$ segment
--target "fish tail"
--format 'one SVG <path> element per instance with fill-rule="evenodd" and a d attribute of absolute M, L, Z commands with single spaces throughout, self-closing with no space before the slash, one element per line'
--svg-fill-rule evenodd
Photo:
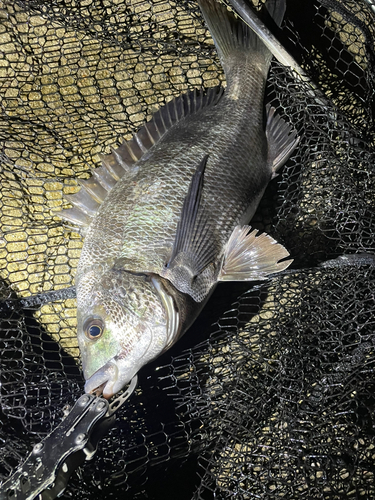
<path fill-rule="evenodd" d="M 221 63 L 227 76 L 230 76 L 231 71 L 234 66 L 244 65 L 247 60 L 258 60 L 264 69 L 265 74 L 267 74 L 272 57 L 271 53 L 256 33 L 250 28 L 239 18 L 235 16 L 233 12 L 229 11 L 225 5 L 216 0 L 197 0 L 216 46 Z M 283 19 L 286 7 L 285 0 L 267 0 L 260 14 L 261 18 L 271 17 L 277 26 L 280 26 Z"/>

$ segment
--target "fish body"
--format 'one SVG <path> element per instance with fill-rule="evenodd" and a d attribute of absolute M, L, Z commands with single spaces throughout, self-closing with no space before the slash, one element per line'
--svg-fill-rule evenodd
<path fill-rule="evenodd" d="M 294 149 L 298 139 L 290 127 L 269 108 L 265 124 L 264 93 L 271 55 L 261 41 L 240 21 L 214 0 L 200 0 L 199 3 L 214 39 L 227 79 L 227 90 L 211 89 L 206 93 L 196 91 L 179 97 L 169 103 L 130 141 L 103 158 L 103 166 L 95 171 L 92 179 L 83 183 L 81 192 L 71 198 L 74 208 L 66 213 L 66 218 L 80 224 L 85 232 L 85 239 L 76 275 L 78 338 L 88 393 L 101 388 L 105 397 L 110 397 L 128 383 L 142 366 L 169 348 L 187 329 L 199 313 L 218 282 L 228 280 L 257 280 L 288 266 L 290 261 L 278 262 L 289 253 L 267 235 L 256 236 L 246 224 L 251 219 L 269 182 Z M 285 8 L 283 0 L 268 2 L 268 8 L 277 23 L 281 22 Z"/>

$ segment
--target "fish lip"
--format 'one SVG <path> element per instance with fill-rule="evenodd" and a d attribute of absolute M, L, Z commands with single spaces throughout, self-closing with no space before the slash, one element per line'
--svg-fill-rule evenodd
<path fill-rule="evenodd" d="M 104 398 L 108 399 L 112 397 L 115 392 L 113 389 L 116 382 L 118 378 L 118 368 L 115 361 L 111 360 L 105 365 L 94 373 L 85 383 L 85 392 L 90 394 L 94 393 L 98 395 L 102 394 Z"/>

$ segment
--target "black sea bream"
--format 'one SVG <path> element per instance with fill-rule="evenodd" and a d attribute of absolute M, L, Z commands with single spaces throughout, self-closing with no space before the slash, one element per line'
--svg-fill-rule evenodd
<path fill-rule="evenodd" d="M 63 217 L 80 225 L 85 238 L 76 276 L 78 335 L 87 392 L 100 391 L 107 399 L 124 387 L 144 365 L 170 347 L 187 329 L 198 315 L 218 281 L 265 279 L 269 274 L 285 269 L 291 261 L 278 262 L 290 254 L 266 234 L 257 235 L 246 224 L 250 221 L 269 182 L 293 151 L 298 141 L 296 134 L 285 121 L 278 117 L 274 108 L 264 108 L 264 89 L 272 55 L 257 36 L 221 4 L 213 0 L 198 0 L 215 43 L 226 76 L 227 90 L 195 91 L 178 97 L 159 110 L 134 138 L 103 158 L 103 166 L 94 170 L 92 178 L 81 183 L 81 191 L 69 199 L 75 208 L 62 212 Z M 286 8 L 283 1 L 267 1 L 267 9 L 277 24 L 281 23 Z"/>

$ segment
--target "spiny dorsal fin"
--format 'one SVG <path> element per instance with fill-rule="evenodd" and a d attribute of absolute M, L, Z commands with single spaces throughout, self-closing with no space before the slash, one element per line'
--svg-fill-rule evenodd
<path fill-rule="evenodd" d="M 58 211 L 58 216 L 62 218 L 69 223 L 66 226 L 73 230 L 79 232 L 84 237 L 89 226 L 93 219 L 80 210 L 76 208 L 72 208 L 70 209 L 65 209 L 59 212 Z"/>
<path fill-rule="evenodd" d="M 299 138 L 296 131 L 286 121 L 276 114 L 276 109 L 268 104 L 266 107 L 267 115 L 266 134 L 268 142 L 268 163 L 272 169 L 272 178 L 274 178 L 278 169 L 286 162 L 299 142 Z"/>
<path fill-rule="evenodd" d="M 275 241 L 272 237 L 264 233 L 257 236 L 258 231 L 254 230 L 250 233 L 251 227 L 247 225 L 243 226 L 236 226 L 226 246 L 224 256 L 222 268 L 218 277 L 218 281 L 256 281 L 266 279 L 268 275 L 285 270 L 292 262 L 292 260 L 279 261 L 289 256 L 289 252 L 280 244 Z"/>
<path fill-rule="evenodd" d="M 131 177 L 138 171 L 137 163 L 163 136 L 171 127 L 184 118 L 197 112 L 204 107 L 216 105 L 223 95 L 223 89 L 219 87 L 209 89 L 205 95 L 203 89 L 196 90 L 180 96 L 170 101 L 154 114 L 153 118 L 140 129 L 130 141 L 124 141 L 118 149 L 113 149 L 109 155 L 101 155 L 102 166 L 92 170 L 92 178 L 79 181 L 82 189 L 77 193 L 65 198 L 73 204 L 74 208 L 59 212 L 60 217 L 74 223 L 78 224 L 80 232 L 83 233 L 92 220 L 98 208 L 108 193 L 124 175 Z"/>
<path fill-rule="evenodd" d="M 105 198 L 109 191 L 102 186 L 102 185 L 97 182 L 94 176 L 86 180 L 78 179 L 78 182 L 83 190 L 87 191 L 90 197 L 100 204 L 104 201 Z"/>

